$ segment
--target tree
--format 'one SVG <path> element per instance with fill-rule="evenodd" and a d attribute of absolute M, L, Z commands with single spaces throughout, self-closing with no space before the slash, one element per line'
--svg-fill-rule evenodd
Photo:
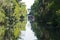
<path fill-rule="evenodd" d="M 60 1 L 59 0 L 35 0 L 35 2 L 31 8 L 31 11 L 30 14 L 34 15 L 35 18 L 35 22 L 32 23 L 32 29 L 34 30 L 35 33 L 36 33 L 36 36 L 37 36 L 38 40 L 59 40 L 59 36 L 60 36 L 59 28 L 60 29 L 59 24 L 60 24 L 59 22 L 60 21 L 59 19 L 60 19 L 60 17 L 59 17 L 60 4 L 59 3 L 60 3 Z M 57 11 L 58 10 L 58 11 Z M 59 21 L 58 20 L 59 20 Z M 57 33 L 58 32 L 58 33 Z M 59 35 L 59 36 L 58 36 Z M 57 36 L 57 37 L 56 37 Z"/>
<path fill-rule="evenodd" d="M 1 1 L 0 2 L 0 6 L 1 4 L 0 9 L 0 27 L 1 25 L 0 29 L 1 27 L 0 31 L 1 29 L 0 36 L 0 40 L 17 40 L 18 36 L 19 38 L 20 32 L 21 30 L 25 30 L 26 20 L 25 21 L 26 15 L 26 7 L 24 3 L 20 4 L 18 4 L 22 2 L 20 2 L 22 0 L 3 0 Z M 24 17 L 24 22 L 21 22 L 20 19 L 21 13 Z M 23 4 L 24 4 L 24 5 L 23 6 Z M 20 6 L 21 6 L 21 7 L 20 8 Z M 24 26 L 21 26 L 22 25 Z M 18 2 L 18 1 L 19 1 L 19 2 Z"/>

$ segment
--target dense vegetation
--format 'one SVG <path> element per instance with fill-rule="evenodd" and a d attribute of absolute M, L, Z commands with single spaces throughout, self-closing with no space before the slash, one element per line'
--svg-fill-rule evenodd
<path fill-rule="evenodd" d="M 26 7 L 23 1 L 22 3 L 21 0 L 0 0 L 0 40 L 17 40 L 17 38 L 18 38 L 20 34 L 20 30 L 25 30 L 26 18 Z"/>
<path fill-rule="evenodd" d="M 38 39 L 39 40 L 60 40 L 60 0 L 35 0 L 35 2 L 31 8 L 31 10 L 30 14 L 34 16 L 35 18 L 35 20 L 32 24 L 32 28 L 36 35 Z"/>

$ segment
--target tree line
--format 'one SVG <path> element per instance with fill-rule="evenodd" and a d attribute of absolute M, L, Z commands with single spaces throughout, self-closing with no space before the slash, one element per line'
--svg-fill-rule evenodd
<path fill-rule="evenodd" d="M 26 18 L 26 6 L 24 2 L 21 2 L 21 0 L 0 0 L 0 40 L 17 40 L 20 34 L 21 29 L 22 30 L 25 30 Z"/>
<path fill-rule="evenodd" d="M 35 0 L 33 5 L 32 5 L 30 14 L 34 16 L 35 17 L 35 21 L 31 24 L 32 26 L 32 28 L 36 35 L 38 39 L 39 40 L 60 40 L 60 0 Z"/>

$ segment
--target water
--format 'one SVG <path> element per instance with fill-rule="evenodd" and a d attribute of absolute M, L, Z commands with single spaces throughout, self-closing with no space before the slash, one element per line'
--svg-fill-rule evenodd
<path fill-rule="evenodd" d="M 17 40 L 37 40 L 36 36 L 35 36 L 33 31 L 32 31 L 30 22 L 28 21 L 27 20 L 26 29 L 25 31 L 21 31 L 21 35 L 19 36 L 22 38 Z"/>
<path fill-rule="evenodd" d="M 21 32 L 20 36 L 18 37 L 21 37 L 17 40 L 37 40 L 37 39 L 33 31 L 32 32 L 30 21 L 29 22 L 27 17 L 27 19 L 26 30 L 22 31 Z M 28 15 L 30 11 L 27 9 L 30 9 L 34 2 L 34 0 L 22 0 L 22 2 L 25 2 L 27 11 L 27 13 Z"/>

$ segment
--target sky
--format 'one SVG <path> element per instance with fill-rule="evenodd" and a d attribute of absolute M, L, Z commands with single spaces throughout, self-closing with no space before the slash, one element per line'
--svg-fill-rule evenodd
<path fill-rule="evenodd" d="M 32 4 L 33 6 L 34 0 L 22 0 L 22 2 L 25 2 L 26 6 L 27 9 L 31 8 Z"/>

